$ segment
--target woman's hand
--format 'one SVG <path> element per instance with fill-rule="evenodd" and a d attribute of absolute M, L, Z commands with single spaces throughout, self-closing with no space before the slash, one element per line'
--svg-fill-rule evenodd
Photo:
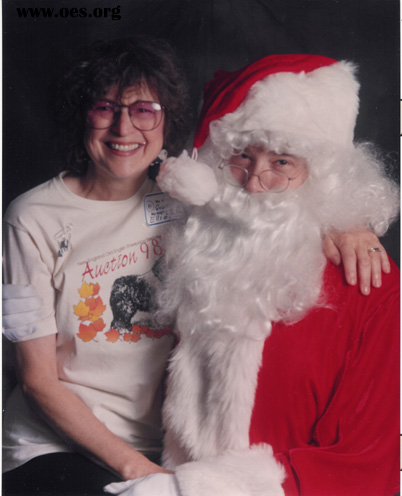
<path fill-rule="evenodd" d="M 359 282 L 360 291 L 364 295 L 369 295 L 371 285 L 375 288 L 381 287 L 382 281 L 382 272 L 389 273 L 391 269 L 387 254 L 384 248 L 375 234 L 367 229 L 363 228 L 350 232 L 340 232 L 335 230 L 326 235 L 323 240 L 323 248 L 325 256 L 333 263 L 337 265 L 343 264 L 344 268 L 346 281 L 352 286 Z"/>

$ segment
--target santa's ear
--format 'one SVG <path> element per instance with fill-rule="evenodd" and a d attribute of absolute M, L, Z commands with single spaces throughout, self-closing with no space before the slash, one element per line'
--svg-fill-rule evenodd
<path fill-rule="evenodd" d="M 206 164 L 197 161 L 189 157 L 187 151 L 183 151 L 179 158 L 171 157 L 163 162 L 156 180 L 162 191 L 186 204 L 200 206 L 205 204 L 211 200 L 217 192 L 218 186 L 214 171 Z"/>

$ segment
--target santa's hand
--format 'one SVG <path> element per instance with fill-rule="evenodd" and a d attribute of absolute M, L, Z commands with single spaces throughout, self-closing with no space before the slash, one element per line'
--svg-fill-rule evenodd
<path fill-rule="evenodd" d="M 216 194 L 218 186 L 214 171 L 207 165 L 190 158 L 187 152 L 183 151 L 179 158 L 171 157 L 164 161 L 160 168 L 160 170 L 156 180 L 161 190 L 185 204 L 201 206 L 210 201 Z"/>
<path fill-rule="evenodd" d="M 123 496 L 181 496 L 176 479 L 174 474 L 156 473 L 157 474 L 152 474 L 142 478 L 115 483 L 112 483 L 104 487 L 104 491 L 108 493 Z"/>
<path fill-rule="evenodd" d="M 361 293 L 367 296 L 370 292 L 370 286 L 377 288 L 381 287 L 382 283 L 382 270 L 385 274 L 390 272 L 390 264 L 386 251 L 375 234 L 367 229 L 363 228 L 350 232 L 346 232 L 332 231 L 326 235 L 323 241 L 323 245 L 324 253 L 328 259 L 336 265 L 343 264 L 344 268 L 346 281 L 351 285 L 355 285 L 358 280 Z"/>
<path fill-rule="evenodd" d="M 13 285 L 9 284 L 2 287 L 2 323 L 4 336 L 11 341 L 15 342 L 20 340 L 36 331 L 38 323 L 42 316 L 42 302 L 33 287 L 28 285 Z"/>

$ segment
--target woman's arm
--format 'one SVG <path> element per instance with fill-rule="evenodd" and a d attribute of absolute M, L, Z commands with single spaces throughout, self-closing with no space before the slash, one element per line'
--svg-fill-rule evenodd
<path fill-rule="evenodd" d="M 165 469 L 153 463 L 110 431 L 99 421 L 79 398 L 59 381 L 57 373 L 56 354 L 56 335 L 53 335 L 18 343 L 16 346 L 20 380 L 22 388 L 29 402 L 34 409 L 70 446 L 97 462 L 106 465 L 123 479 L 133 479 L 160 472 L 167 473 Z"/>

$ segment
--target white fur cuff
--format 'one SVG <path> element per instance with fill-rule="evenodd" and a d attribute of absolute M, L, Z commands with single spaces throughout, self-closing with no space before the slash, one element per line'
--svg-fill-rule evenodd
<path fill-rule="evenodd" d="M 196 161 L 190 158 L 187 152 L 183 151 L 181 155 L 177 158 L 171 157 L 164 161 L 157 178 L 157 182 L 162 191 L 186 204 L 201 206 L 210 201 L 217 191 L 217 181 L 214 172 L 208 165 Z"/>
<path fill-rule="evenodd" d="M 176 468 L 176 475 L 182 496 L 284 496 L 282 485 L 285 475 L 283 467 L 275 460 L 271 446 L 264 444 L 253 446 L 247 450 L 229 452 L 219 456 L 183 464 Z"/>

